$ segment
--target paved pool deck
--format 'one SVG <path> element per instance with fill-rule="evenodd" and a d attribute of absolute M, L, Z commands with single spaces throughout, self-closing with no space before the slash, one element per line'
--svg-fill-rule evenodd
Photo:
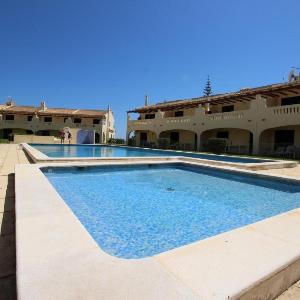
<path fill-rule="evenodd" d="M 7 300 L 16 299 L 16 274 L 15 251 L 15 182 L 14 165 L 20 163 L 25 164 L 29 162 L 25 154 L 17 145 L 11 144 L 0 144 L 0 299 Z"/>
<path fill-rule="evenodd" d="M 15 199 L 14 176 L 14 165 L 19 163 L 23 164 L 27 164 L 29 163 L 28 159 L 22 150 L 16 145 L 11 144 L 7 145 L 1 144 L 0 147 L 0 222 L 1 229 L 0 236 L 0 299 L 16 299 L 16 278 L 15 273 L 16 269 L 15 264 L 15 212 L 14 203 Z M 258 171 L 263 174 L 280 175 L 300 179 L 300 166 L 295 168 Z M 300 299 L 300 280 L 280 296 L 279 295 L 278 300 L 291 300 Z M 188 294 L 181 294 L 182 299 L 187 299 Z M 149 273 L 150 278 L 153 274 Z M 190 293 L 190 297 L 194 297 Z M 132 294 L 134 297 L 134 290 Z"/>

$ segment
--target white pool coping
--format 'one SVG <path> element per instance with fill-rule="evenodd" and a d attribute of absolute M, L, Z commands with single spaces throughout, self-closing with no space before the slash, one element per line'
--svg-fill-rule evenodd
<path fill-rule="evenodd" d="M 26 165 L 16 165 L 16 245 L 17 267 L 17 289 L 18 299 L 206 299 L 272 299 L 300 278 L 300 209 L 295 209 L 250 225 L 243 227 L 147 258 L 139 259 L 121 259 L 108 255 L 96 243 L 40 170 L 41 167 L 96 166 L 109 164 L 104 161 L 100 163 L 79 162 L 73 163 L 57 163 Z M 173 157 L 165 160 L 147 159 L 133 163 L 138 164 L 181 162 L 182 160 Z M 230 167 L 209 167 L 250 174 L 259 174 L 248 170 L 243 171 Z M 127 161 L 114 161 L 113 165 L 134 164 Z M 278 179 L 283 177 L 258 175 Z M 300 182 L 290 177 L 284 178 L 296 182 Z M 195 161 L 185 163 L 195 165 Z M 197 165 L 208 166 L 198 162 Z"/>
<path fill-rule="evenodd" d="M 267 161 L 263 163 L 239 163 L 229 162 L 214 160 L 210 160 L 198 158 L 193 157 L 181 156 L 181 153 L 190 153 L 194 154 L 196 153 L 185 151 L 173 151 L 179 154 L 176 156 L 148 157 L 154 159 L 159 159 L 163 160 L 167 157 L 180 159 L 184 161 L 199 161 L 206 164 L 210 165 L 225 166 L 238 168 L 248 170 L 262 170 L 284 168 L 290 168 L 295 167 L 299 164 L 294 161 L 282 160 L 278 160 L 270 161 L 270 159 L 258 159 Z M 35 163 L 63 162 L 99 162 L 104 161 L 111 162 L 120 161 L 118 162 L 127 161 L 141 161 L 146 157 L 65 157 L 57 158 L 49 157 L 30 145 L 26 143 L 22 143 L 21 146 L 23 149 L 30 157 Z M 171 151 L 167 150 L 144 148 L 132 147 L 132 148 L 148 150 L 159 151 Z M 235 156 L 226 156 L 229 157 L 234 157 L 239 158 L 241 157 Z M 125 147 L 123 146 L 109 146 L 112 147 Z M 212 154 L 205 154 L 208 155 L 214 155 Z M 225 156 L 227 155 L 219 155 L 221 156 Z M 252 157 L 245 157 L 248 158 Z"/>

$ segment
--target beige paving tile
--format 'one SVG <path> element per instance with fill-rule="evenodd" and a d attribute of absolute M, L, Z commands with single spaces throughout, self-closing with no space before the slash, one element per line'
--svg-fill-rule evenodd
<path fill-rule="evenodd" d="M 15 193 L 14 187 L 9 187 L 7 188 L 0 188 L 0 198 L 10 197 L 14 197 Z"/>
<path fill-rule="evenodd" d="M 274 271 L 276 268 L 286 264 L 291 257 L 297 257 L 300 249 L 300 245 L 294 244 L 271 237 L 258 232 L 242 228 L 236 230 L 234 233 L 230 232 L 204 240 L 200 243 L 196 243 L 169 251 L 161 254 L 156 257 L 170 272 L 174 274 L 199 295 L 203 299 L 226 299 L 235 295 L 248 287 L 258 278 L 263 278 Z M 249 251 L 255 251 L 255 256 L 249 255 Z"/>
<path fill-rule="evenodd" d="M 0 175 L 8 175 L 14 173 L 15 168 L 13 167 L 15 166 L 5 166 L 1 168 L 0 171 Z"/>
<path fill-rule="evenodd" d="M 299 300 L 300 298 L 300 281 L 299 281 L 292 286 L 290 288 L 277 298 L 275 299 L 278 300 Z"/>
<path fill-rule="evenodd" d="M 296 166 L 298 167 L 293 168 L 277 169 L 273 169 L 261 171 L 259 171 L 259 173 L 269 175 L 285 176 L 289 176 L 300 179 L 300 165 Z"/>
<path fill-rule="evenodd" d="M 12 187 L 16 186 L 15 185 L 15 178 L 14 174 L 9 176 L 6 175 L 0 176 L 0 188 L 7 188 L 7 186 Z"/>

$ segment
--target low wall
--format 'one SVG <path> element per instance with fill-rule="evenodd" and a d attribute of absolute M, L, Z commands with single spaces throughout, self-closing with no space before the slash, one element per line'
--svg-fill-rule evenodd
<path fill-rule="evenodd" d="M 13 143 L 18 143 L 16 144 L 23 143 L 47 143 L 51 144 L 56 143 L 60 143 L 59 139 L 58 139 L 53 136 L 46 136 L 28 135 L 14 135 L 14 139 Z"/>

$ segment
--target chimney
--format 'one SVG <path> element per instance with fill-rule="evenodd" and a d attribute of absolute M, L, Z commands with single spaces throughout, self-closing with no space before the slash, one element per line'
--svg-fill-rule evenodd
<path fill-rule="evenodd" d="M 145 101 L 144 105 L 147 106 L 148 106 L 148 95 L 145 95 Z"/>
<path fill-rule="evenodd" d="M 15 104 L 15 102 L 12 97 L 8 97 L 6 104 L 6 106 L 14 106 Z"/>
<path fill-rule="evenodd" d="M 43 100 L 40 104 L 40 106 L 41 110 L 45 111 L 47 109 L 46 104 L 45 100 L 44 102 Z"/>

